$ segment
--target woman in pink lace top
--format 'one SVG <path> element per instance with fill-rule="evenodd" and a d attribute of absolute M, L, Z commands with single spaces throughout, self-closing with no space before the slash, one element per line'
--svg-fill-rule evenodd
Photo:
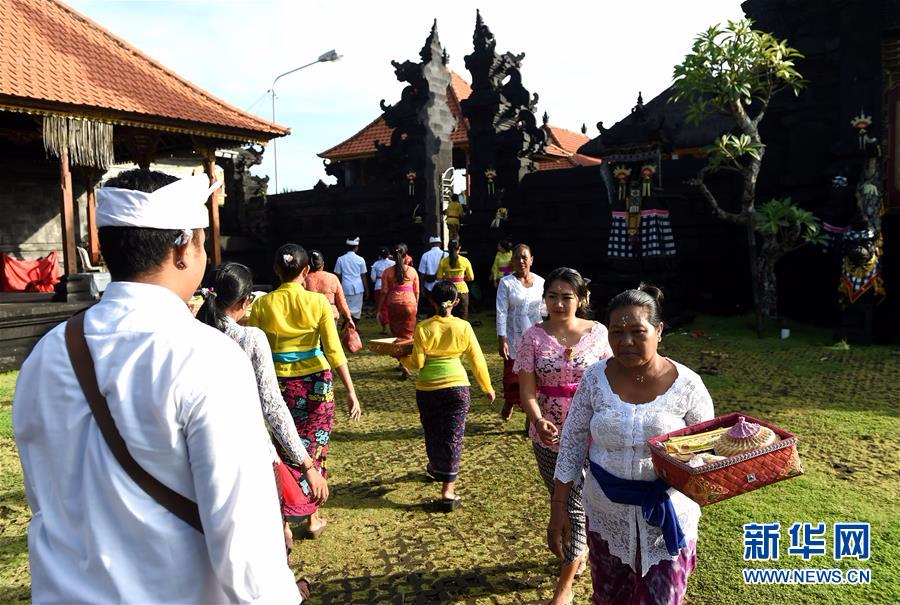
<path fill-rule="evenodd" d="M 522 407 L 529 419 L 531 437 L 539 471 L 552 498 L 553 492 L 553 479 L 559 447 L 559 437 L 575 392 L 586 369 L 591 365 L 611 355 L 607 331 L 603 325 L 583 318 L 589 305 L 589 293 L 586 282 L 576 270 L 560 267 L 549 274 L 544 283 L 544 297 L 549 319 L 526 330 L 521 338 L 513 369 L 518 373 Z M 563 561 L 552 604 L 556 605 L 571 603 L 573 578 L 583 568 L 586 549 L 585 517 L 580 488 L 572 488 L 566 504 L 572 530 L 570 543 L 565 545 Z"/>

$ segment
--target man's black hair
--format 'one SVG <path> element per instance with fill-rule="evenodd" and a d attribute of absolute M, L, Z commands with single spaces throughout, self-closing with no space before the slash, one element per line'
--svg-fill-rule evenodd
<path fill-rule="evenodd" d="M 168 257 L 181 230 L 143 228 L 135 227 L 114 227 L 106 226 L 98 230 L 101 251 L 111 274 L 112 279 L 118 281 L 130 279 L 158 268 Z M 151 193 L 178 180 L 177 178 L 161 172 L 141 169 L 134 169 L 123 172 L 107 181 L 103 187 L 126 189 Z M 197 244 L 199 229 L 194 231 L 192 243 Z"/>

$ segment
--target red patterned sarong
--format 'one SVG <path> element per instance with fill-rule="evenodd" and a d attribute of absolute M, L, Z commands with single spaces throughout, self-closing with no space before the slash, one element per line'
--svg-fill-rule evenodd
<path fill-rule="evenodd" d="M 515 406 L 520 406 L 520 401 L 519 382 L 517 373 L 513 372 L 513 367 L 516 360 L 508 359 L 503 361 L 503 396 L 506 402 Z"/>
<path fill-rule="evenodd" d="M 334 421 L 334 398 L 331 369 L 304 376 L 278 379 L 283 397 L 293 419 L 301 441 L 312 459 L 314 466 L 319 470 L 323 477 L 327 478 L 327 453 Z M 286 501 L 289 490 L 285 488 L 285 501 L 282 511 L 286 517 L 306 516 L 315 513 L 318 506 L 311 498 L 311 491 L 301 468 L 289 460 L 279 443 L 275 441 L 276 448 L 284 464 L 302 492 L 302 496 L 293 502 Z"/>

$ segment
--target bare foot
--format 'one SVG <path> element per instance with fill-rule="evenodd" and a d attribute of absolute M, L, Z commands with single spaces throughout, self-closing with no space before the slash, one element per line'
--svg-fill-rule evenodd
<path fill-rule="evenodd" d="M 316 539 L 326 527 L 328 522 L 323 518 L 316 516 L 315 518 L 311 517 L 308 523 L 306 538 Z"/>
<path fill-rule="evenodd" d="M 293 544 L 293 535 L 290 527 L 288 523 L 285 523 L 284 528 L 284 536 L 285 544 L 288 555 L 291 553 Z"/>
<path fill-rule="evenodd" d="M 565 595 L 554 594 L 554 597 L 550 600 L 550 605 L 572 605 L 574 598 L 574 593 L 570 590 L 563 594 Z"/>

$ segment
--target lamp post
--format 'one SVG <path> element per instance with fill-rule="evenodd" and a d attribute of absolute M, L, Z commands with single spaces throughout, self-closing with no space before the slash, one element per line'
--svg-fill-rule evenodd
<path fill-rule="evenodd" d="M 274 79 L 270 88 L 272 107 L 272 122 L 274 123 L 276 119 L 275 106 L 276 108 L 276 100 L 275 85 L 281 78 L 316 64 L 324 62 L 333 62 L 343 57 L 333 49 L 322 54 L 314 61 L 280 74 Z M 272 140 L 273 150 L 274 169 L 275 195 L 278 191 L 277 143 L 277 138 Z"/>

